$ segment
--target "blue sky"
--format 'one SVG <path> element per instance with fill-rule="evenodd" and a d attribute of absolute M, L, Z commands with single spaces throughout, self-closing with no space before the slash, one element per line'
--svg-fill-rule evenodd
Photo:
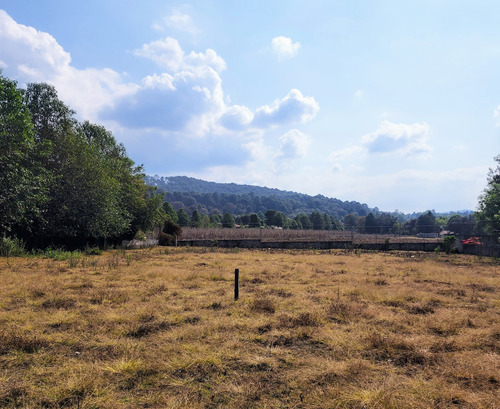
<path fill-rule="evenodd" d="M 17 80 L 20 87 L 30 82 L 46 82 L 56 85 L 60 98 L 77 111 L 79 118 L 105 125 L 126 148 L 130 157 L 151 175 L 186 175 L 217 182 L 246 183 L 363 202 L 383 210 L 416 211 L 474 209 L 496 155 L 500 154 L 500 25 L 500 1 L 425 0 L 265 1 L 127 1 L 106 0 L 79 2 L 56 0 L 0 0 L 0 65 L 5 76 Z"/>

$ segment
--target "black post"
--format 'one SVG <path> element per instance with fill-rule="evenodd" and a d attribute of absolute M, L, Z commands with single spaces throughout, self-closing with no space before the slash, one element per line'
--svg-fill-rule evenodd
<path fill-rule="evenodd" d="M 235 274 L 234 291 L 234 299 L 235 301 L 239 299 L 239 269 L 235 269 Z"/>

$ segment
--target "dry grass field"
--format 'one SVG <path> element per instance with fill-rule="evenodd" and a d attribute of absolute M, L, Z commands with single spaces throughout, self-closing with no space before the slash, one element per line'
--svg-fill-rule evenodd
<path fill-rule="evenodd" d="M 37 257 L 0 259 L 0 408 L 230 408 L 500 408 L 500 264 L 495 260 L 461 255 L 316 251 L 263 251 L 190 248 L 157 248 L 148 250 L 110 251 L 98 256 L 77 256 L 61 261 Z M 240 300 L 233 301 L 234 268 L 240 268 Z"/>

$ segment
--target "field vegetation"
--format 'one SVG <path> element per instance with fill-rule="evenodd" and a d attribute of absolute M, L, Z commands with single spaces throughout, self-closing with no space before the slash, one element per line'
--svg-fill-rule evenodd
<path fill-rule="evenodd" d="M 192 248 L 158 248 L 146 250 L 115 250 L 96 255 L 75 252 L 57 257 L 36 256 L 0 258 L 0 408 L 351 408 L 498 408 L 500 400 L 500 293 L 498 261 L 471 256 L 430 253 L 377 253 L 354 251 L 263 251 Z M 240 269 L 240 299 L 233 301 L 233 269 Z"/>

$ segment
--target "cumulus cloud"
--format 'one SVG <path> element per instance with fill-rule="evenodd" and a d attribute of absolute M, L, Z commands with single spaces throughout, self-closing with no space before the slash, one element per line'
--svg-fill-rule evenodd
<path fill-rule="evenodd" d="M 219 73 L 226 69 L 226 62 L 213 50 L 207 49 L 205 53 L 197 53 L 193 51 L 186 56 L 184 52 L 176 39 L 167 36 L 166 38 L 145 44 L 139 49 L 135 50 L 135 55 L 151 59 L 161 67 L 173 72 L 188 69 L 193 69 L 199 66 L 209 66 Z"/>
<path fill-rule="evenodd" d="M 285 159 L 292 159 L 304 156 L 307 152 L 308 147 L 311 143 L 311 140 L 309 136 L 296 129 L 290 130 L 280 137 L 281 144 L 278 156 Z"/>
<path fill-rule="evenodd" d="M 99 70 L 95 69 L 78 70 L 71 66 L 71 58 L 69 53 L 64 50 L 50 34 L 35 29 L 15 22 L 5 11 L 0 10 L 0 33 L 1 53 L 6 74 L 11 75 L 22 82 L 48 82 L 55 86 L 63 100 L 82 115 L 88 118 L 95 118 L 97 112 L 104 106 L 111 104 L 114 98 L 134 92 L 136 85 L 123 83 L 121 76 L 116 72 L 108 68 Z M 82 95 L 90 95 L 89 99 L 82 98 Z"/>
<path fill-rule="evenodd" d="M 362 137 L 363 144 L 370 153 L 385 154 L 398 154 L 406 156 L 426 156 L 432 151 L 432 147 L 427 144 L 429 133 L 429 126 L 425 123 L 403 124 L 397 124 L 387 121 L 383 121 L 380 126 L 376 131 Z"/>
<path fill-rule="evenodd" d="M 293 58 L 297 53 L 301 46 L 299 42 L 292 43 L 292 39 L 287 37 L 279 36 L 272 39 L 272 48 L 274 52 L 278 57 L 280 59 Z"/>
<path fill-rule="evenodd" d="M 252 124 L 257 127 L 266 127 L 278 125 L 286 125 L 299 122 L 304 123 L 309 121 L 314 118 L 319 110 L 319 105 L 313 97 L 304 97 L 300 91 L 296 89 L 292 89 L 283 99 L 275 102 L 273 106 L 265 105 L 256 110 Z"/>
<path fill-rule="evenodd" d="M 242 130 L 248 127 L 252 120 L 254 115 L 250 109 L 244 106 L 234 105 L 227 108 L 224 113 L 221 117 L 219 121 L 221 125 L 227 129 L 232 130 Z"/>
<path fill-rule="evenodd" d="M 190 34 L 195 35 L 199 33 L 198 29 L 194 23 L 190 15 L 184 12 L 180 9 L 174 9 L 172 14 L 164 18 L 161 23 L 155 23 L 152 27 L 159 31 L 163 31 L 165 26 L 176 30 L 186 32 Z"/>
<path fill-rule="evenodd" d="M 165 151 L 169 151 L 169 165 L 181 167 L 187 163 L 200 169 L 215 166 L 222 166 L 260 159 L 263 152 L 269 160 L 276 157 L 276 151 L 267 146 L 263 137 L 268 129 L 310 121 L 320 109 L 314 97 L 305 97 L 299 90 L 293 89 L 285 97 L 254 111 L 243 105 L 231 105 L 222 88 L 221 72 L 226 69 L 226 62 L 213 50 L 185 52 L 177 40 L 169 37 L 150 42 L 134 51 L 134 55 L 150 59 L 161 67 L 161 72 L 145 76 L 139 83 L 125 83 L 123 75 L 109 68 L 80 70 L 71 65 L 71 57 L 50 34 L 17 23 L 4 11 L 0 10 L 0 65 L 5 68 L 5 74 L 22 82 L 48 82 L 55 86 L 61 99 L 77 112 L 80 118 L 103 123 L 125 144 L 134 160 L 147 164 L 149 171 L 161 172 L 161 167 L 165 160 Z M 292 130 L 282 136 L 278 155 L 283 158 L 299 157 L 304 154 L 308 144 L 308 137 L 297 130 Z M 173 25 L 187 20 L 179 13 L 174 13 L 169 22 Z"/>
<path fill-rule="evenodd" d="M 103 112 L 103 118 L 116 121 L 124 126 L 132 128 L 155 128 L 167 131 L 177 131 L 188 128 L 191 124 L 192 134 L 196 135 L 204 132 L 211 125 L 207 122 L 213 122 L 213 116 L 217 116 L 224 108 L 221 86 L 221 80 L 217 73 L 209 67 L 195 71 L 184 71 L 171 75 L 167 73 L 148 76 L 143 80 L 140 88 L 131 96 L 116 101 L 112 109 Z M 198 127 L 191 122 L 196 120 Z"/>

